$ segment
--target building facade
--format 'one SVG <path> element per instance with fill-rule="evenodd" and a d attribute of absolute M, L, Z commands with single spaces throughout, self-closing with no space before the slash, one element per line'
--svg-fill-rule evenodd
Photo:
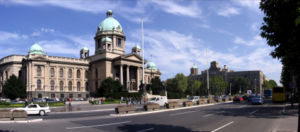
<path fill-rule="evenodd" d="M 246 78 L 250 81 L 250 86 L 249 90 L 252 90 L 253 93 L 263 93 L 263 88 L 262 86 L 264 81 L 269 79 L 264 75 L 264 73 L 263 72 L 259 70 L 249 71 L 237 71 L 229 70 L 225 64 L 223 68 L 219 67 L 218 62 L 214 61 L 213 60 L 210 64 L 210 68 L 201 72 L 201 74 L 198 74 L 198 70 L 197 66 L 195 66 L 191 67 L 191 71 L 190 76 L 193 80 L 197 80 L 205 82 L 207 81 L 207 72 L 208 70 L 209 76 L 209 77 L 222 76 L 224 81 L 226 81 L 228 84 L 228 89 L 230 86 L 230 82 L 233 78 L 237 77 L 241 77 Z"/>
<path fill-rule="evenodd" d="M 80 51 L 80 58 L 76 58 L 53 56 L 49 56 L 45 54 L 42 47 L 37 44 L 32 45 L 28 54 L 29 55 L 12 55 L 5 57 L 0 60 L 0 89 L 2 92 L 2 88 L 6 80 L 13 74 L 22 78 L 26 84 L 28 97 L 56 97 L 60 98 L 77 97 L 89 97 L 90 93 L 95 92 L 97 88 L 99 88 L 103 80 L 109 77 L 120 81 L 124 88 L 123 91 L 138 92 L 143 76 L 142 67 L 145 66 L 145 82 L 146 84 L 150 82 L 153 77 L 160 77 L 161 73 L 156 67 L 155 63 L 145 61 L 145 64 L 142 63 L 141 48 L 137 45 L 133 46 L 131 53 L 125 55 L 125 44 L 126 38 L 121 25 L 113 16 L 113 12 L 109 9 L 106 14 L 108 16 L 99 24 L 94 38 L 95 42 L 95 54 L 90 56 L 88 47 L 83 47 Z"/>

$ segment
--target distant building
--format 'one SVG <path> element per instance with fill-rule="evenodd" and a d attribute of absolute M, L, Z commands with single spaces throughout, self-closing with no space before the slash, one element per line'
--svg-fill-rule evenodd
<path fill-rule="evenodd" d="M 138 92 L 142 79 L 142 67 L 147 63 L 145 70 L 145 84 L 150 83 L 151 79 L 155 77 L 160 77 L 161 73 L 156 67 L 155 63 L 145 61 L 145 64 L 142 63 L 141 48 L 137 45 L 134 46 L 130 54 L 125 54 L 125 42 L 126 38 L 124 34 L 123 29 L 119 22 L 113 17 L 113 12 L 109 9 L 106 14 L 108 16 L 99 24 L 94 38 L 95 42 L 95 54 L 91 56 L 89 54 L 89 50 L 87 47 L 83 47 L 80 51 L 80 58 L 76 58 L 52 56 L 48 56 L 40 45 L 36 44 L 32 45 L 27 55 L 11 55 L 0 59 L 0 94 L 2 91 L 3 85 L 9 77 L 13 74 L 22 78 L 26 84 L 28 97 L 56 97 L 60 98 L 73 97 L 89 97 L 90 93 L 95 92 L 100 86 L 102 81 L 107 78 L 111 77 L 116 80 L 119 80 L 124 87 L 124 90 L 131 92 Z"/>
<path fill-rule="evenodd" d="M 224 81 L 228 82 L 228 88 L 229 86 L 229 82 L 235 77 L 243 77 L 249 79 L 251 84 L 250 89 L 251 90 L 254 92 L 261 93 L 263 93 L 263 88 L 262 86 L 264 81 L 269 79 L 267 79 L 267 78 L 262 71 L 258 70 L 250 71 L 237 71 L 229 70 L 225 64 L 223 68 L 221 68 L 218 66 L 218 62 L 214 61 L 213 60 L 210 64 L 210 68 L 208 69 L 209 73 L 209 77 L 220 76 L 222 76 L 224 80 Z M 194 80 L 198 80 L 201 81 L 206 82 L 207 78 L 207 70 L 202 71 L 201 74 L 198 74 L 198 67 L 194 65 L 194 66 L 191 67 L 191 72 L 189 76 Z"/>

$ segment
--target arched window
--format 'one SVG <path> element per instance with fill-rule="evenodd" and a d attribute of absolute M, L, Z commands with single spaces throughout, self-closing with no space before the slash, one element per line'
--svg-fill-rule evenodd
<path fill-rule="evenodd" d="M 51 90 L 54 90 L 55 86 L 55 84 L 54 80 L 51 80 L 50 85 Z"/>
<path fill-rule="evenodd" d="M 85 85 L 85 90 L 88 91 L 88 82 L 86 82 Z"/>
<path fill-rule="evenodd" d="M 60 87 L 60 91 L 63 91 L 64 87 L 63 89 L 64 85 L 63 87 L 64 84 L 63 81 L 60 81 L 59 86 Z"/>
<path fill-rule="evenodd" d="M 39 65 L 37 68 L 37 76 L 41 76 L 41 67 Z"/>
<path fill-rule="evenodd" d="M 55 68 L 51 68 L 50 71 L 50 76 L 53 77 L 54 77 L 55 74 L 54 69 Z"/>
<path fill-rule="evenodd" d="M 88 79 L 88 71 L 86 69 L 85 74 L 85 78 Z"/>
<path fill-rule="evenodd" d="M 80 82 L 77 82 L 77 91 L 80 91 Z"/>
<path fill-rule="evenodd" d="M 69 69 L 68 72 L 68 78 L 72 78 L 72 69 Z"/>
<path fill-rule="evenodd" d="M 59 74 L 62 79 L 63 76 L 63 72 L 64 72 L 62 68 L 60 68 Z"/>
<path fill-rule="evenodd" d="M 41 80 L 39 78 L 37 81 L 37 89 L 40 90 L 41 90 Z"/>
<path fill-rule="evenodd" d="M 80 78 L 81 77 L 81 73 L 79 69 L 77 71 L 77 78 Z"/>
<path fill-rule="evenodd" d="M 121 44 L 121 39 L 119 37 L 117 40 L 117 46 L 119 47 L 123 46 Z"/>
<path fill-rule="evenodd" d="M 68 90 L 71 91 L 72 91 L 72 83 L 73 82 L 69 81 L 68 86 Z"/>

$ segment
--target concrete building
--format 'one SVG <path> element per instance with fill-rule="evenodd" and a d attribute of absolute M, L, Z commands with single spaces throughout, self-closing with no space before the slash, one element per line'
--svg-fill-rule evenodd
<path fill-rule="evenodd" d="M 250 89 L 251 90 L 254 92 L 261 93 L 263 93 L 263 88 L 262 86 L 264 81 L 269 79 L 267 79 L 267 78 L 262 71 L 258 70 L 250 71 L 237 71 L 229 70 L 225 64 L 223 68 L 219 67 L 218 62 L 214 61 L 213 60 L 210 64 L 210 68 L 208 69 L 209 75 L 209 77 L 220 76 L 222 76 L 224 80 L 224 81 L 228 82 L 228 89 L 229 87 L 230 81 L 235 77 L 243 77 L 249 79 L 251 84 Z M 197 80 L 205 82 L 207 81 L 207 70 L 202 71 L 201 74 L 198 74 L 198 70 L 197 66 L 193 66 L 190 70 L 191 70 L 190 76 L 193 80 Z"/>
<path fill-rule="evenodd" d="M 0 60 L 0 92 L 6 80 L 13 74 L 22 78 L 26 84 L 28 97 L 57 97 L 61 98 L 70 97 L 88 97 L 92 93 L 96 91 L 96 89 L 100 87 L 102 81 L 107 78 L 110 77 L 116 80 L 119 80 L 124 87 L 124 91 L 135 92 L 139 92 L 139 87 L 142 81 L 142 67 L 147 63 L 145 67 L 145 82 L 146 84 L 150 82 L 153 77 L 160 77 L 161 73 L 156 67 L 155 63 L 145 61 L 145 64 L 142 63 L 141 48 L 137 45 L 134 46 L 130 54 L 125 54 L 125 44 L 126 38 L 121 25 L 113 16 L 113 12 L 109 9 L 106 14 L 106 18 L 99 24 L 94 38 L 95 42 L 95 54 L 90 56 L 88 47 L 84 47 L 79 51 L 80 55 L 80 58 L 76 58 L 52 56 L 48 56 L 44 51 L 42 47 L 37 44 L 32 45 L 28 54 L 29 55 L 12 55 L 5 57 Z"/>

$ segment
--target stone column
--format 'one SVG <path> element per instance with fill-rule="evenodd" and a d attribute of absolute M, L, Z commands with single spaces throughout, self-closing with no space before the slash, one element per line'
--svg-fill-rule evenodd
<path fill-rule="evenodd" d="M 120 65 L 120 79 L 119 77 L 120 81 L 120 82 L 123 86 L 123 65 Z"/>
<path fill-rule="evenodd" d="M 127 89 L 129 92 L 130 88 L 130 81 L 129 76 L 130 78 L 129 73 L 129 65 L 127 65 L 127 71 L 126 69 L 127 78 L 127 82 L 126 80 L 127 85 Z"/>
<path fill-rule="evenodd" d="M 137 89 L 139 91 L 140 80 L 139 79 L 139 67 L 137 67 L 137 75 L 136 79 Z"/>

